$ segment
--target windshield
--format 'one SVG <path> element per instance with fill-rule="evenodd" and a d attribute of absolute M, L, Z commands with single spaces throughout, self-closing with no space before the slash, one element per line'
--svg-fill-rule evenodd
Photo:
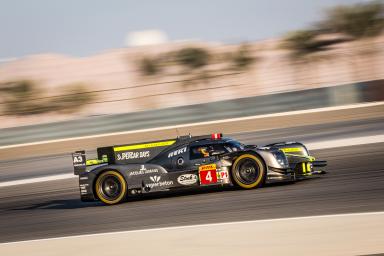
<path fill-rule="evenodd" d="M 224 146 L 229 152 L 234 152 L 244 150 L 244 144 L 241 143 L 237 141 L 231 140 L 232 141 L 228 141 Z"/>

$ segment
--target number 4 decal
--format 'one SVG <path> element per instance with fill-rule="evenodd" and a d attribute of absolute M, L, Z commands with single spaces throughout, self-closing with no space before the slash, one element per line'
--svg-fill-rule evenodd
<path fill-rule="evenodd" d="M 199 166 L 199 170 L 200 184 L 205 185 L 207 185 L 217 183 L 216 164 L 213 164 L 209 165 L 204 165 L 200 167 Z"/>
<path fill-rule="evenodd" d="M 208 171 L 205 177 L 206 180 L 212 182 L 212 176 L 210 171 Z"/>

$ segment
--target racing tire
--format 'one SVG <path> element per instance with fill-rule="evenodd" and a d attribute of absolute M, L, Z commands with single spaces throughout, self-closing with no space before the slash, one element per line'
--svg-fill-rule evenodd
<path fill-rule="evenodd" d="M 249 154 L 244 154 L 237 157 L 231 169 L 231 173 L 234 183 L 242 188 L 246 189 L 250 189 L 262 186 L 265 182 L 266 176 L 266 168 L 263 159 L 257 155 Z"/>
<path fill-rule="evenodd" d="M 113 170 L 108 171 L 104 172 L 99 175 L 96 180 L 95 187 L 95 191 L 97 198 L 106 204 L 111 205 L 120 203 L 125 200 L 127 192 L 127 185 L 125 180 L 123 176 L 118 172 Z"/>

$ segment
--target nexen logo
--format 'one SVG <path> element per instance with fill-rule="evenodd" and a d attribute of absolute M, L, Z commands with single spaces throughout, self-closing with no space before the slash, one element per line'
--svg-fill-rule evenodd
<path fill-rule="evenodd" d="M 187 147 L 185 147 L 171 152 L 168 154 L 168 158 L 184 153 L 187 151 Z"/>

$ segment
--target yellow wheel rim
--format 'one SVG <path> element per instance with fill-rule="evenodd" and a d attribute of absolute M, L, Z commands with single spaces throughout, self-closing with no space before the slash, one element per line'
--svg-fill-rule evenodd
<path fill-rule="evenodd" d="M 265 170 L 264 165 L 261 160 L 257 157 L 251 154 L 245 154 L 240 156 L 235 160 L 235 161 L 232 167 L 232 176 L 234 180 L 240 187 L 248 189 L 253 188 L 259 185 L 260 185 L 261 181 L 262 181 L 265 174 Z M 255 181 L 253 183 L 249 184 L 244 184 L 237 176 L 235 172 L 236 172 L 236 168 L 238 164 L 241 160 L 245 159 L 248 158 L 253 160 L 258 164 L 259 170 L 259 175 Z"/>
<path fill-rule="evenodd" d="M 95 189 L 97 197 L 103 202 L 107 204 L 116 204 L 122 201 L 125 197 L 127 190 L 127 186 L 124 178 L 120 173 L 116 171 L 111 170 L 109 171 L 103 172 L 97 179 Z M 120 186 L 120 191 L 117 197 L 110 199 L 106 196 L 105 189 L 105 184 L 102 184 L 105 182 L 106 178 L 112 178 L 119 183 L 117 185 Z"/>

